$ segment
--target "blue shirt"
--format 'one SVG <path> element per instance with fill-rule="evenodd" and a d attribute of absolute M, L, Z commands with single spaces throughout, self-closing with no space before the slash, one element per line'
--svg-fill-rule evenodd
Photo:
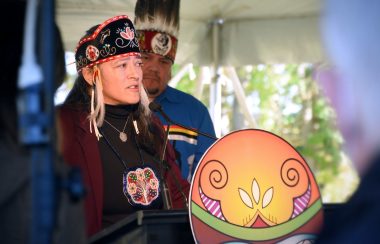
<path fill-rule="evenodd" d="M 215 137 L 215 133 L 212 121 L 206 106 L 194 97 L 188 94 L 168 86 L 154 101 L 161 105 L 163 110 L 173 122 L 184 125 L 201 132 L 211 135 Z M 198 163 L 206 150 L 214 143 L 214 139 L 209 138 L 194 132 L 178 126 L 170 124 L 169 139 L 175 150 L 177 155 L 177 162 L 181 168 L 182 177 L 186 179 L 190 182 L 193 174 Z M 168 122 L 157 112 L 158 116 L 167 129 Z"/>

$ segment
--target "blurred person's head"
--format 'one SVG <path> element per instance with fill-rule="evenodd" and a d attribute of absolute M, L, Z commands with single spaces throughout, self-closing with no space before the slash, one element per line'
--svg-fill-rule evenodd
<path fill-rule="evenodd" d="M 174 62 L 177 49 L 177 37 L 179 30 L 179 8 L 180 4 L 179 0 L 165 0 L 149 1 L 137 0 L 135 8 L 135 18 L 134 22 L 137 30 L 139 44 L 142 55 L 143 67 L 143 83 L 146 90 L 151 101 L 161 94 L 166 88 L 171 78 L 171 67 Z"/>
<path fill-rule="evenodd" d="M 337 112 L 338 124 L 342 132 L 347 150 L 360 174 L 364 174 L 369 167 L 369 161 L 376 153 L 380 153 L 380 110 L 378 103 L 380 88 L 380 80 L 379 76 L 380 68 L 380 1 L 376 0 L 326 0 L 324 11 L 322 17 L 322 30 L 327 50 L 333 63 L 336 67 L 336 71 L 338 75 L 336 79 L 327 84 L 322 82 L 325 90 Z"/>

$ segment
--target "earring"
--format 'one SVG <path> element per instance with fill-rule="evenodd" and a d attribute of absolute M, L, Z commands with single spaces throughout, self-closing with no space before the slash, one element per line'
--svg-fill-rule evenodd
<path fill-rule="evenodd" d="M 137 121 L 135 120 L 133 120 L 133 123 L 135 131 L 137 135 L 139 134 L 139 130 L 137 125 Z"/>
<path fill-rule="evenodd" d="M 91 89 L 91 95 L 90 112 L 90 131 L 92 134 L 92 123 L 93 125 L 95 115 L 94 114 L 94 103 L 95 89 L 95 85 L 94 83 Z"/>
<path fill-rule="evenodd" d="M 99 90 L 98 92 L 99 87 L 97 87 L 97 83 L 98 83 L 101 87 L 101 81 L 97 82 L 97 80 L 99 77 L 98 71 L 95 65 L 94 70 L 95 68 L 93 75 L 93 84 L 91 92 L 91 96 L 90 113 L 90 133 L 92 133 L 92 128 L 94 128 L 94 132 L 98 140 L 100 139 L 101 135 L 99 132 L 97 125 L 97 117 L 99 116 L 99 112 L 101 106 L 101 104 L 99 104 L 103 101 L 99 101 Z M 96 108 L 95 105 L 95 95 L 96 97 Z M 100 111 L 100 112 L 104 112 L 102 111 Z"/>

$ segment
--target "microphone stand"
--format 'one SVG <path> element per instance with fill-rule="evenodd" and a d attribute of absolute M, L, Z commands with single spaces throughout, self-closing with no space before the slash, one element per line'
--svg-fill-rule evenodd
<path fill-rule="evenodd" d="M 163 183 L 164 199 L 164 205 L 165 209 L 172 209 L 172 204 L 169 192 L 169 190 L 164 179 L 163 174 L 163 170 L 162 168 L 163 166 L 165 171 L 169 171 L 174 180 L 175 183 L 182 196 L 183 202 L 187 209 L 188 207 L 188 201 L 178 180 L 174 173 L 171 171 L 169 166 L 164 158 L 165 156 L 166 148 L 168 143 L 168 139 L 170 130 L 170 123 L 168 123 L 167 128 L 165 134 L 165 138 L 164 145 L 162 149 L 161 160 L 160 159 L 161 173 L 161 178 Z M 170 208 L 165 207 L 170 205 Z"/>
<path fill-rule="evenodd" d="M 169 133 L 170 125 L 171 124 L 177 125 L 186 129 L 212 139 L 216 140 L 219 138 L 216 138 L 216 137 L 200 131 L 198 131 L 194 129 L 176 122 L 172 121 L 169 117 L 163 110 L 160 104 L 159 104 L 155 102 L 151 102 L 149 105 L 150 109 L 155 112 L 159 112 L 167 122 L 168 124 L 166 132 L 166 135 L 164 148 L 162 156 L 162 161 L 160 162 L 164 163 L 165 162 L 164 157 L 164 153 L 166 149 L 166 146 Z M 184 193 L 180 184 L 179 181 L 174 173 L 168 167 L 168 170 L 171 174 L 177 187 L 181 194 L 184 202 L 184 206 L 188 207 L 188 200 Z M 164 166 L 168 166 L 167 164 Z"/>
<path fill-rule="evenodd" d="M 183 191 L 182 187 L 179 182 L 176 176 L 170 169 L 169 164 L 168 166 L 166 162 L 165 161 L 165 165 L 173 178 L 177 188 L 178 188 L 181 194 L 183 202 L 183 204 L 187 209 L 188 207 L 188 200 L 186 196 Z"/>
<path fill-rule="evenodd" d="M 164 113 L 160 105 L 154 102 L 151 102 L 149 106 L 151 110 L 160 112 L 165 119 L 168 123 L 166 131 L 165 142 L 162 153 L 162 161 L 161 159 L 162 164 L 161 165 L 165 164 L 165 169 L 167 169 L 170 173 L 173 178 L 176 185 L 176 186 L 180 192 L 182 197 L 184 206 L 188 209 L 188 200 L 186 196 L 183 191 L 181 184 L 180 184 L 178 179 L 174 173 L 170 170 L 169 166 L 165 160 L 164 161 L 164 156 L 169 135 L 170 129 L 170 125 L 172 124 L 181 125 L 174 122 Z M 203 134 L 208 137 L 214 139 L 218 139 L 212 136 L 202 133 L 199 134 Z M 188 127 L 184 126 L 181 126 L 194 132 L 197 132 Z"/>
<path fill-rule="evenodd" d="M 161 180 L 163 192 L 163 197 L 164 209 L 169 210 L 173 208 L 172 205 L 169 189 L 164 178 L 164 169 L 168 168 L 167 167 L 163 167 L 164 165 L 164 160 L 166 148 L 168 141 L 169 131 L 170 125 L 168 125 L 168 127 L 166 131 L 165 136 L 164 144 L 162 148 L 161 156 L 160 161 L 160 168 Z"/>

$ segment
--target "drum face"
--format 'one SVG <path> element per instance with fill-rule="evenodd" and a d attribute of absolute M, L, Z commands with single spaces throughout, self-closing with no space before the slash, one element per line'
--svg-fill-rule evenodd
<path fill-rule="evenodd" d="M 193 178 L 191 188 L 190 217 L 194 239 L 198 242 L 252 242 L 263 241 L 267 243 L 286 241 L 297 243 L 301 241 L 315 240 L 321 228 L 323 221 L 322 203 L 319 190 L 314 176 L 309 166 L 302 156 L 287 141 L 267 131 L 251 129 L 233 132 L 221 138 L 209 148 L 198 165 Z"/>

